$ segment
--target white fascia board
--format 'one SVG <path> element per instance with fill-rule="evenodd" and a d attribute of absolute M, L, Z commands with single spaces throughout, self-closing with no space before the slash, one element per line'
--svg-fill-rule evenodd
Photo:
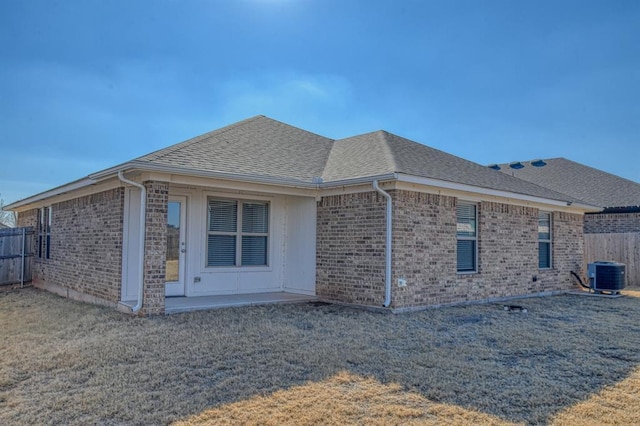
<path fill-rule="evenodd" d="M 96 184 L 99 181 L 89 178 L 84 178 L 72 182 L 32 196 L 15 202 L 5 206 L 5 210 L 17 210 L 22 207 L 60 195 Z"/>
<path fill-rule="evenodd" d="M 333 181 L 322 183 L 318 185 L 320 189 L 330 188 L 359 185 L 367 183 L 371 183 L 371 185 L 373 181 L 381 181 L 396 180 L 399 176 L 395 173 L 388 173 L 386 174 L 355 178 Z"/>
<path fill-rule="evenodd" d="M 534 203 L 564 207 L 570 206 L 578 210 L 591 211 L 600 211 L 602 208 L 580 203 L 575 203 L 568 201 L 557 200 L 505 191 L 452 182 L 403 174 L 398 174 L 397 181 L 434 187 L 483 195 L 487 195 Z"/>
<path fill-rule="evenodd" d="M 100 172 L 90 176 L 94 178 L 101 177 L 106 174 L 110 175 L 116 173 L 120 170 L 134 170 L 152 172 L 156 172 L 179 175 L 209 178 L 214 178 L 224 180 L 229 180 L 277 185 L 303 188 L 310 189 L 316 189 L 318 185 L 313 183 L 296 180 L 253 175 L 239 174 L 225 172 L 192 170 L 188 168 L 153 164 L 133 161 L 117 167 Z"/>

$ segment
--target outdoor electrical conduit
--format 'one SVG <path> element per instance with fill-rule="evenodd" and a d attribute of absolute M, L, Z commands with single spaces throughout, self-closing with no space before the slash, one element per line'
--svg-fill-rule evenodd
<path fill-rule="evenodd" d="M 140 197 L 140 215 L 139 248 L 140 251 L 139 256 L 140 261 L 139 266 L 138 277 L 139 281 L 138 286 L 138 297 L 137 304 L 131 308 L 132 313 L 138 312 L 141 308 L 143 303 L 144 287 L 144 250 L 146 222 L 146 189 L 143 185 L 125 178 L 121 169 L 118 173 L 118 177 L 122 182 L 133 186 L 139 188 L 141 192 Z"/>
<path fill-rule="evenodd" d="M 379 193 L 383 195 L 386 199 L 386 229 L 385 262 L 385 300 L 383 305 L 385 308 L 390 306 L 391 302 L 392 262 L 392 199 L 390 195 L 379 187 L 377 180 L 373 180 L 373 188 Z"/>

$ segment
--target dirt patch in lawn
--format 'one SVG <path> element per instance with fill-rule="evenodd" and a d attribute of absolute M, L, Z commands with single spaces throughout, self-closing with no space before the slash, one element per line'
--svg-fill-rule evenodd
<path fill-rule="evenodd" d="M 164 424 L 178 421 L 209 424 L 243 422 L 260 424 L 363 423 L 475 424 L 480 423 L 575 424 L 583 421 L 633 423 L 639 411 L 640 319 L 640 292 L 631 290 L 626 297 L 614 299 L 566 295 L 546 298 L 524 299 L 509 303 L 526 308 L 527 312 L 505 311 L 502 304 L 472 305 L 397 315 L 372 312 L 333 305 L 277 305 L 197 312 L 150 319 L 130 317 L 105 308 L 78 303 L 33 289 L 0 294 L 0 424 Z"/>

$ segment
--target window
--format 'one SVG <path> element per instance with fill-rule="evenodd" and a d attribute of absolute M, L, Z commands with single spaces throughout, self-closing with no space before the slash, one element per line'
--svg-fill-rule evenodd
<path fill-rule="evenodd" d="M 52 209 L 53 208 L 49 207 L 44 210 L 47 212 L 47 215 L 45 231 L 46 240 L 45 242 L 46 246 L 45 255 L 46 259 L 50 259 L 51 236 L 52 213 Z"/>
<path fill-rule="evenodd" d="M 269 203 L 256 201 L 244 201 L 214 198 L 208 198 L 208 214 L 207 257 L 206 266 L 211 267 L 234 266 L 266 266 L 268 262 L 268 243 Z"/>
<path fill-rule="evenodd" d="M 477 268 L 477 209 L 475 204 L 463 203 L 459 203 L 457 206 L 457 272 L 476 272 Z"/>
<path fill-rule="evenodd" d="M 539 253 L 539 269 L 548 269 L 552 267 L 552 246 L 551 223 L 551 213 L 545 212 L 540 212 L 539 215 L 538 225 Z"/>
<path fill-rule="evenodd" d="M 37 252 L 38 258 L 43 258 L 50 259 L 51 230 L 52 216 L 52 211 L 51 207 L 38 209 L 38 245 Z"/>
<path fill-rule="evenodd" d="M 44 237 L 45 233 L 44 230 L 45 226 L 44 223 L 45 219 L 44 208 L 42 208 L 37 210 L 38 218 L 37 217 L 38 225 L 38 241 L 37 254 L 38 258 L 43 258 L 43 249 Z"/>

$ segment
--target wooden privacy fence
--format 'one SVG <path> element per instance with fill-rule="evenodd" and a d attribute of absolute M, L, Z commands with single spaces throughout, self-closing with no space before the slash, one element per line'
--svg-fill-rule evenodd
<path fill-rule="evenodd" d="M 628 286 L 640 286 L 640 233 L 634 233 L 584 234 L 585 248 L 585 263 L 597 261 L 613 261 L 626 264 L 626 281 Z"/>
<path fill-rule="evenodd" d="M 34 232 L 33 228 L 11 228 L 7 229 L 0 229 L 0 285 L 20 283 L 21 285 L 32 280 L 32 276 L 33 244 Z"/>

